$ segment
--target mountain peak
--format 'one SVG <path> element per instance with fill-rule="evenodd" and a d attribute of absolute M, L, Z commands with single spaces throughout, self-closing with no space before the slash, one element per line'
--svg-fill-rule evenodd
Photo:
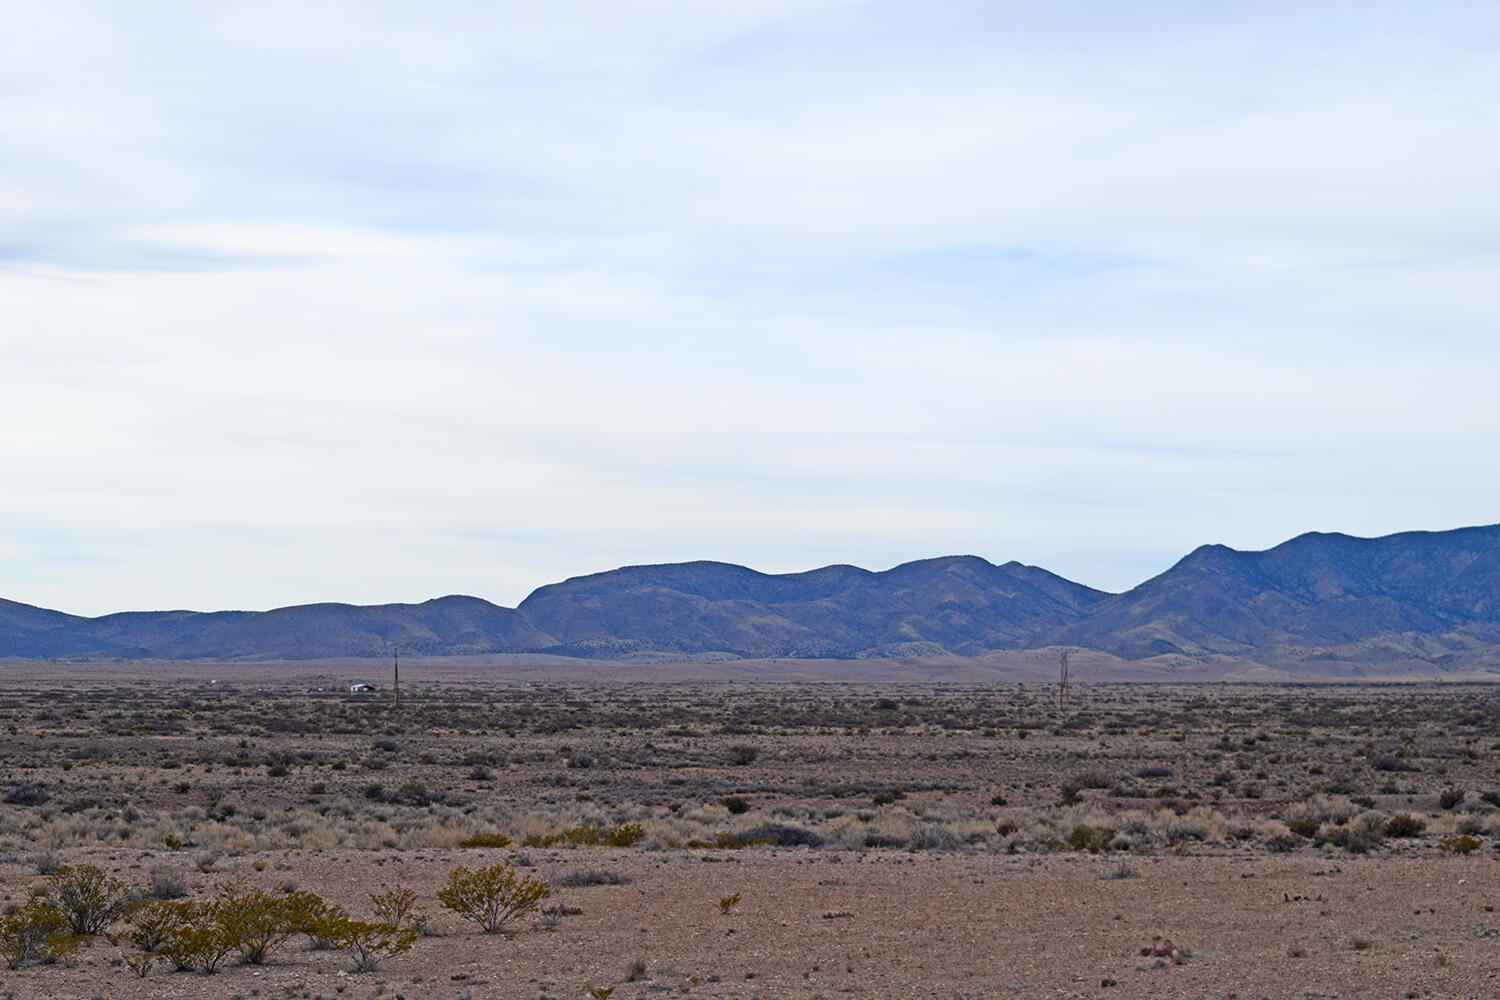
<path fill-rule="evenodd" d="M 633 566 L 575 577 L 537 589 L 513 610 L 470 595 L 452 594 L 415 604 L 357 605 L 324 602 L 257 612 L 126 612 L 89 619 L 0 599 L 0 656 L 16 658 L 298 659 L 386 656 L 393 645 L 418 656 L 542 653 L 588 657 L 861 657 L 943 653 L 966 656 L 1066 643 L 1126 657 L 1232 655 L 1282 667 L 1301 658 L 1348 661 L 1493 662 L 1500 666 L 1500 526 L 1481 526 L 1446 532 L 1407 532 L 1370 539 L 1333 532 L 1308 532 L 1263 551 L 1241 551 L 1219 543 L 1199 546 L 1165 572 L 1122 594 L 1107 594 L 1013 560 L 997 565 L 975 554 L 940 555 L 874 571 L 843 564 L 778 575 L 711 560 Z"/>

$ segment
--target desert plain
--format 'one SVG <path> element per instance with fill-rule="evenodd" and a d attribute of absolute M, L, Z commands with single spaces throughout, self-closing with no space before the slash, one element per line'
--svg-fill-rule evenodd
<path fill-rule="evenodd" d="M 134 897 L 210 899 L 225 886 L 274 894 L 313 893 L 359 917 L 371 912 L 371 894 L 403 887 L 416 894 L 422 925 L 411 947 L 356 973 L 348 953 L 291 936 L 256 966 L 230 955 L 211 976 L 141 961 L 127 914 L 60 960 L 0 969 L 0 997 L 524 998 L 633 997 L 1491 997 L 1500 995 L 1500 732 L 1500 688 L 1480 683 L 1077 683 L 1064 703 L 1054 683 L 887 667 L 851 673 L 770 670 L 751 683 L 734 663 L 623 668 L 535 664 L 403 664 L 399 709 L 385 668 L 363 664 L 0 664 L 0 904 L 17 908 L 56 871 L 97 865 Z M 504 934 L 484 934 L 437 899 L 452 870 L 504 864 L 522 877 L 546 881 L 551 893 Z"/>

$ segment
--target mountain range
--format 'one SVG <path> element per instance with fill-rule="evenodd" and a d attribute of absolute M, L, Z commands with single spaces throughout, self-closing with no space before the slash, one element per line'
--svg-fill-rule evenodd
<path fill-rule="evenodd" d="M 1263 552 L 1202 545 L 1163 573 L 1121 594 L 1104 593 L 1020 562 L 993 564 L 973 555 L 926 559 L 877 573 L 844 564 L 779 576 L 717 561 L 635 566 L 571 579 L 539 588 L 512 610 L 469 596 L 448 596 L 420 603 L 371 606 L 312 604 L 258 612 L 129 612 L 87 618 L 0 599 L 0 658 L 253 661 L 388 657 L 394 644 L 406 655 L 433 657 L 538 654 L 608 660 L 925 657 L 964 656 L 1053 647 L 1093 650 L 1126 660 L 1230 658 L 1264 664 L 1427 664 L 1439 670 L 1500 663 L 1500 525 L 1435 532 L 1409 532 L 1371 539 L 1333 533 L 1306 533 Z"/>

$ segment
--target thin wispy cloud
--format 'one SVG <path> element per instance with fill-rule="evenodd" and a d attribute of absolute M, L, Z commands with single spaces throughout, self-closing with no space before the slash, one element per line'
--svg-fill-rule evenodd
<path fill-rule="evenodd" d="M 876 567 L 950 551 L 1038 563 L 1097 587 L 1126 588 L 1205 540 L 1260 547 L 1310 528 L 1372 533 L 1495 521 L 1500 289 L 1500 144 L 1489 125 L 1500 90 L 1500 16 L 1478 5 L 933 4 L 747 1 L 735 3 L 496 5 L 55 3 L 16 12 L 0 41 L 0 383 L 13 416 L 0 431 L 0 596 L 76 611 L 415 599 L 462 591 L 513 604 L 538 584 L 627 562 L 718 557 L 777 572 L 845 561 Z"/>

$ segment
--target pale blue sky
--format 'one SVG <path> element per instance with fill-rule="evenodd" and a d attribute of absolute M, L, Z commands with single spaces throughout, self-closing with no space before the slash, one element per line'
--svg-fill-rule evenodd
<path fill-rule="evenodd" d="M 1310 529 L 1370 534 L 1496 522 L 1500 483 L 1500 135 L 1500 8 L 1470 3 L 903 3 L 844 0 L 602 3 L 58 3 L 11 10 L 0 44 L 0 380 L 10 417 L 0 430 L 0 596 L 84 614 L 145 608 L 260 608 L 318 600 L 411 601 L 462 591 L 512 605 L 539 584 L 627 563 L 713 558 L 784 572 L 840 561 L 876 568 L 950 552 L 1030 562 L 1106 590 L 1133 586 L 1204 541 L 1258 549 Z"/>

